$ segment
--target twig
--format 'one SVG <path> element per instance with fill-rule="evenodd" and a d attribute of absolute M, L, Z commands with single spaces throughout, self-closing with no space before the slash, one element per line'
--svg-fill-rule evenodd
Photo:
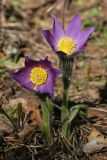
<path fill-rule="evenodd" d="M 62 16 L 62 20 L 63 30 L 65 28 L 65 24 L 64 26 L 65 22 L 65 10 L 66 0 L 63 0 L 63 5 Z"/>

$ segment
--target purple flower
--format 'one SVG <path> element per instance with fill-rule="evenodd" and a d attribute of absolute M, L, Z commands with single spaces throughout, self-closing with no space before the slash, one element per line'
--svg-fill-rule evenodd
<path fill-rule="evenodd" d="M 67 56 L 70 56 L 75 54 L 79 52 L 84 50 L 85 46 L 86 43 L 89 37 L 94 30 L 94 27 L 90 27 L 82 31 L 81 28 L 81 20 L 79 16 L 77 15 L 75 16 L 74 16 L 67 28 L 66 32 L 65 33 L 61 25 L 58 21 L 56 17 L 54 16 L 52 16 L 52 17 L 54 21 L 53 28 L 53 33 L 52 33 L 48 30 L 42 30 L 42 32 L 43 36 L 44 36 L 51 47 L 52 49 L 58 53 L 59 50 L 59 53 L 62 52 Z"/>
<path fill-rule="evenodd" d="M 51 95 L 49 96 L 53 96 L 54 90 L 54 82 L 57 77 L 58 77 L 61 72 L 58 69 L 52 68 L 51 62 L 47 59 L 49 58 L 47 57 L 43 60 L 37 61 L 33 60 L 28 57 L 25 57 L 25 67 L 24 67 L 20 69 L 15 73 L 11 73 L 12 78 L 16 80 L 16 81 L 20 83 L 20 85 L 27 89 L 31 91 L 33 91 L 37 93 L 45 93 Z"/>

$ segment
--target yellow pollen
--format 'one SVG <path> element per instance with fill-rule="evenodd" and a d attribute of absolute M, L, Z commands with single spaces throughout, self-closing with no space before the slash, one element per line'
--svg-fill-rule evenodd
<path fill-rule="evenodd" d="M 76 46 L 75 41 L 68 37 L 64 37 L 60 39 L 57 46 L 59 51 L 61 51 L 67 54 L 68 55 L 73 53 L 74 50 L 75 52 Z"/>
<path fill-rule="evenodd" d="M 48 75 L 47 71 L 45 69 L 38 67 L 36 67 L 31 70 L 30 79 L 35 85 L 33 89 L 37 90 L 38 86 L 44 84 L 46 82 Z"/>

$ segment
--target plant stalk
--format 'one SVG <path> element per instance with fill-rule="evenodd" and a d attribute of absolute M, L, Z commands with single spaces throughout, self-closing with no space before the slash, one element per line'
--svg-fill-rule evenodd
<path fill-rule="evenodd" d="M 60 55 L 59 59 L 60 57 L 59 65 L 62 72 L 63 83 L 64 87 L 63 95 L 62 106 L 61 117 L 62 127 L 62 131 L 63 135 L 67 138 L 68 126 L 67 120 L 66 122 L 65 120 L 68 114 L 69 117 L 68 99 L 68 93 L 71 82 L 71 78 L 73 65 L 73 58 L 69 58 L 61 57 Z"/>
<path fill-rule="evenodd" d="M 62 132 L 65 137 L 67 136 L 67 131 L 68 125 L 65 121 L 65 123 L 63 123 L 66 117 L 69 113 L 68 106 L 68 89 L 70 88 L 66 88 L 64 85 L 63 99 L 62 102 L 62 106 L 61 119 L 62 124 L 63 122 L 62 128 Z"/>
<path fill-rule="evenodd" d="M 40 126 L 41 132 L 42 130 L 43 135 L 45 138 L 48 144 L 52 144 L 53 142 L 52 126 L 52 115 L 53 109 L 52 102 L 51 104 L 49 100 L 43 100 L 42 98 L 41 103 L 42 111 L 43 125 Z"/>

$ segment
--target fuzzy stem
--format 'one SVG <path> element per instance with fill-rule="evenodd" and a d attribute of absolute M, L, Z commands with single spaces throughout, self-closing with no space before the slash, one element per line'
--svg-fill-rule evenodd
<path fill-rule="evenodd" d="M 53 107 L 51 103 L 49 103 L 51 102 L 45 99 L 43 100 L 42 98 L 41 102 L 42 112 L 43 123 L 44 123 L 40 128 L 43 134 L 46 139 L 47 143 L 50 144 L 53 142 L 52 127 L 52 115 Z"/>
<path fill-rule="evenodd" d="M 73 58 L 66 58 L 61 56 L 59 57 L 60 59 L 59 64 L 61 71 L 62 69 L 62 74 L 64 89 L 63 95 L 62 106 L 61 116 L 62 128 L 62 132 L 65 137 L 67 137 L 68 128 L 68 124 L 66 120 L 65 122 L 65 120 L 67 116 L 68 115 L 69 115 L 68 100 L 68 91 L 71 83 L 71 79 L 73 64 Z"/>
<path fill-rule="evenodd" d="M 66 115 L 70 114 L 69 113 L 68 108 L 68 88 L 69 90 L 68 86 L 67 89 L 64 85 L 63 99 L 62 102 L 62 106 L 61 119 L 62 123 L 63 123 L 66 117 Z M 67 123 L 64 123 L 62 126 L 62 132 L 65 137 L 68 135 L 66 135 L 67 133 L 67 125 L 68 127 Z"/>

